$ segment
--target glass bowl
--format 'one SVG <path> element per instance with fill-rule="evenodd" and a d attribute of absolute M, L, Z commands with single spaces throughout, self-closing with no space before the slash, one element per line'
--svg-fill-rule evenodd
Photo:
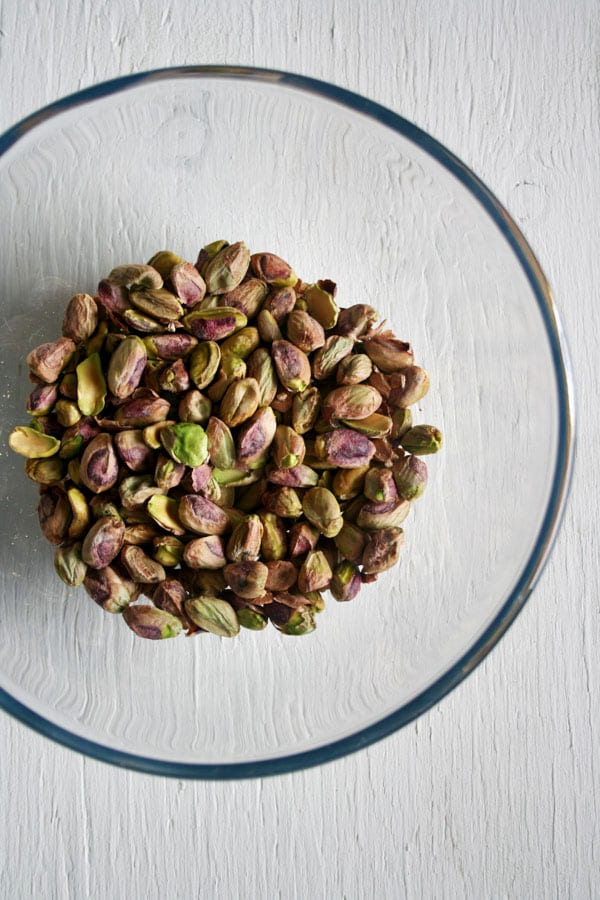
<path fill-rule="evenodd" d="M 548 284 L 527 243 L 506 211 L 468 168 L 426 133 L 382 106 L 331 85 L 282 72 L 222 67 L 189 67 L 133 75 L 84 90 L 31 115 L 0 137 L 2 320 L 0 347 L 2 386 L 0 703 L 20 720 L 69 747 L 122 766 L 175 777 L 234 778 L 282 772 L 323 762 L 370 744 L 413 720 L 462 680 L 497 642 L 524 604 L 547 556 L 567 489 L 572 439 L 568 366 Z M 405 524 L 406 540 L 400 563 L 347 605 L 330 600 L 312 635 L 294 639 L 271 629 L 229 641 L 208 636 L 156 643 L 137 639 L 116 616 L 103 613 L 81 589 L 66 589 L 53 573 L 53 551 L 40 535 L 36 517 L 37 491 L 6 442 L 13 426 L 27 421 L 23 405 L 29 389 L 24 358 L 30 347 L 59 336 L 65 302 L 77 290 L 94 291 L 99 278 L 119 262 L 142 261 L 165 246 L 194 261 L 200 245 L 220 237 L 245 240 L 255 250 L 272 250 L 290 261 L 304 281 L 328 276 L 337 282 L 340 305 L 371 302 L 401 338 L 410 340 L 433 382 L 416 419 L 442 427 L 446 448 L 430 461 L 430 485 Z"/>

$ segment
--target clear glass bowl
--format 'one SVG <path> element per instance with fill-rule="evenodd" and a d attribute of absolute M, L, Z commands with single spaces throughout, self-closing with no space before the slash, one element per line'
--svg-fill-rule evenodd
<path fill-rule="evenodd" d="M 498 640 L 524 604 L 548 553 L 568 484 L 572 437 L 568 368 L 549 288 L 533 253 L 507 212 L 472 173 L 435 140 L 389 110 L 334 86 L 285 73 L 221 67 L 193 67 L 132 75 L 79 92 L 32 115 L 0 137 L 2 320 L 0 351 L 2 377 L 0 702 L 8 712 L 57 741 L 104 760 L 139 770 L 181 777 L 232 778 L 280 772 L 323 762 L 365 746 L 409 722 L 462 680 Z M 430 486 L 406 522 L 406 542 L 400 564 L 348 604 L 328 603 L 314 634 L 297 640 L 270 629 L 230 641 L 207 637 L 159 642 L 140 641 L 114 616 L 103 613 L 82 590 L 69 590 L 54 576 L 52 549 L 39 534 L 36 514 L 37 492 L 5 443 L 13 425 L 28 421 L 23 409 L 28 387 L 24 357 L 29 348 L 59 335 L 65 302 L 74 291 L 94 291 L 98 279 L 117 262 L 142 261 L 166 246 L 193 260 L 200 245 L 219 237 L 246 240 L 254 250 L 271 250 L 290 260 L 303 279 L 333 278 L 342 306 L 365 301 L 376 306 L 430 372 L 432 386 L 417 420 L 441 426 L 446 448 L 430 462 Z"/>

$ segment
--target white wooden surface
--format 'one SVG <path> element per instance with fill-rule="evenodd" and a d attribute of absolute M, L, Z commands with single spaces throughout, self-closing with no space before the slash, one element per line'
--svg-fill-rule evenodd
<path fill-rule="evenodd" d="M 388 105 L 440 138 L 482 176 L 520 222 L 553 284 L 571 347 L 577 383 L 581 431 L 579 459 L 572 496 L 556 548 L 532 600 L 498 648 L 458 690 L 415 724 L 366 751 L 321 768 L 279 778 L 238 783 L 182 783 L 116 770 L 56 746 L 5 716 L 0 716 L 0 898 L 308 898 L 600 898 L 600 708 L 599 523 L 595 446 L 600 433 L 595 353 L 600 331 L 598 246 L 600 234 L 600 5 L 592 0 L 506 2 L 366 0 L 230 0 L 226 5 L 204 0 L 0 0 L 0 130 L 43 104 L 79 88 L 117 74 L 173 64 L 221 62 L 285 68 L 337 82 Z"/>

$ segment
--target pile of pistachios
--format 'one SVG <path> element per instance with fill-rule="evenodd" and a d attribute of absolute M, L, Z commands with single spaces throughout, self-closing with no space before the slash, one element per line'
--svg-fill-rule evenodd
<path fill-rule="evenodd" d="M 270 622 L 284 634 L 300 635 L 312 632 L 327 589 L 337 601 L 347 601 L 397 562 L 403 539 L 402 523 L 427 483 L 427 467 L 421 456 L 439 451 L 443 436 L 433 425 L 413 425 L 410 407 L 421 400 L 430 386 L 426 370 L 414 364 L 412 347 L 377 322 L 377 311 L 366 303 L 339 308 L 333 281 L 302 282 L 287 263 L 273 253 L 251 253 L 243 242 L 216 241 L 202 248 L 194 265 L 169 251 L 158 252 L 146 265 L 120 265 L 98 284 L 97 295 L 77 294 L 68 301 L 60 339 L 36 347 L 27 358 L 33 388 L 26 403 L 31 423 L 12 430 L 10 448 L 26 457 L 25 472 L 41 490 L 38 511 L 42 533 L 55 547 L 55 571 L 69 587 L 81 586 L 107 612 L 118 613 L 138 636 L 155 639 L 205 632 L 232 637 L 243 627 L 260 631 Z"/>

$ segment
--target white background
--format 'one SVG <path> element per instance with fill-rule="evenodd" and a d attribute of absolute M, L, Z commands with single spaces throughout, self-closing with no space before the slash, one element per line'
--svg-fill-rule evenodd
<path fill-rule="evenodd" d="M 450 696 L 417 722 L 370 749 L 318 769 L 272 779 L 235 783 L 184 783 L 120 771 L 61 748 L 0 714 L 0 898 L 233 898 L 482 898 L 599 897 L 600 849 L 600 677 L 598 454 L 597 342 L 600 335 L 600 5 L 582 0 L 510 2 L 448 0 L 444 2 L 231 0 L 106 0 L 0 0 L 0 131 L 42 105 L 79 88 L 116 75 L 161 66 L 211 62 L 284 68 L 335 82 L 381 102 L 430 131 L 475 170 L 508 207 L 534 247 L 553 286 L 572 350 L 579 405 L 579 453 L 572 495 L 556 548 L 536 591 L 512 629 L 477 671 Z"/>

